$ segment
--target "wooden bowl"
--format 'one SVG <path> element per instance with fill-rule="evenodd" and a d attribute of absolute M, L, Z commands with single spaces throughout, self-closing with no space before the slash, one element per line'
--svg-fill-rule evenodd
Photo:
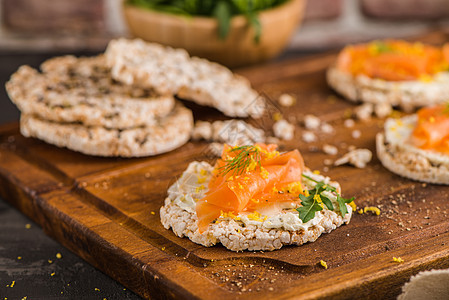
<path fill-rule="evenodd" d="M 124 15 L 131 33 L 135 36 L 151 42 L 155 42 L 177 48 L 184 48 L 192 55 L 206 58 L 223 64 L 229 67 L 236 67 L 255 63 L 267 60 L 276 56 L 283 50 L 304 15 L 305 0 L 291 0 L 272 9 L 266 10 L 259 13 L 259 18 L 262 29 L 262 33 L 259 43 L 254 42 L 255 31 L 244 16 L 236 16 L 231 21 L 231 27 L 227 38 L 223 40 L 218 37 L 218 24 L 215 19 L 207 17 L 186 17 L 144 9 L 124 4 Z"/>

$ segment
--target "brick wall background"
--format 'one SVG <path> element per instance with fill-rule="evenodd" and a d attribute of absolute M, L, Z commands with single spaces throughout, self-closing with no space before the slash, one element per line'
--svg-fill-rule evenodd
<path fill-rule="evenodd" d="M 127 30 L 121 15 L 121 0 L 0 0 L 0 51 L 94 50 L 102 50 L 110 38 L 127 35 Z M 290 49 L 307 50 L 319 50 L 339 47 L 347 43 L 386 37 L 404 37 L 417 35 L 431 29 L 449 27 L 449 0 L 308 0 L 305 20 L 292 39 Z"/>

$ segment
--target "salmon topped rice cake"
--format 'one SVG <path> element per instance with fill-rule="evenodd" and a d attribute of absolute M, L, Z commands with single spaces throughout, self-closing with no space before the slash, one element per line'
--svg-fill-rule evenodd
<path fill-rule="evenodd" d="M 327 72 L 327 80 L 329 85 L 349 100 L 365 102 L 375 104 L 388 104 L 392 106 L 397 106 L 405 110 L 412 110 L 419 107 L 443 103 L 447 100 L 447 96 L 449 92 L 449 43 L 442 47 L 438 47 L 417 42 L 413 43 L 399 40 L 381 40 L 368 43 L 346 46 L 339 54 L 335 64 L 330 67 Z"/>
<path fill-rule="evenodd" d="M 384 127 L 384 132 L 378 133 L 376 144 L 378 157 L 382 163 L 388 170 L 401 176 L 420 181 L 441 184 L 449 184 L 449 108 L 447 104 L 423 108 L 415 114 L 395 119 L 391 118 L 386 121 Z"/>
<path fill-rule="evenodd" d="M 178 237 L 186 236 L 194 242 L 206 246 L 211 246 L 220 243 L 231 251 L 252 250 L 274 250 L 286 245 L 299 245 L 316 240 L 323 232 L 327 233 L 350 221 L 354 205 L 353 199 L 345 199 L 341 197 L 339 184 L 322 175 L 316 174 L 305 167 L 300 153 L 296 150 L 283 153 L 276 151 L 276 145 L 255 144 L 237 147 L 225 146 L 222 156 L 213 167 L 207 162 L 192 162 L 184 173 L 168 190 L 168 195 L 160 212 L 162 224 L 167 229 L 171 228 Z"/>

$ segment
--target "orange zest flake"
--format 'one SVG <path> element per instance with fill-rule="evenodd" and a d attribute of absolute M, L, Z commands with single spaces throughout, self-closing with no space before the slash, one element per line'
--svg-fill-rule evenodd
<path fill-rule="evenodd" d="M 301 181 L 295 181 L 297 182 L 293 182 L 282 188 L 281 191 L 284 192 L 297 195 L 305 193 L 302 187 Z M 307 192 L 308 194 L 308 191 Z"/>
<path fill-rule="evenodd" d="M 269 173 L 265 168 L 261 167 L 261 175 L 263 179 L 267 179 L 269 175 Z"/>
<path fill-rule="evenodd" d="M 197 183 L 200 184 L 205 183 L 207 179 L 206 177 L 199 176 L 197 179 Z"/>
<path fill-rule="evenodd" d="M 380 215 L 381 212 L 379 208 L 373 206 L 371 207 L 364 207 L 363 212 L 365 213 L 370 212 L 376 215 Z"/>
<path fill-rule="evenodd" d="M 433 77 L 428 74 L 421 74 L 418 79 L 420 80 L 418 81 L 424 82 L 426 83 L 431 82 L 433 81 Z"/>
<path fill-rule="evenodd" d="M 320 206 L 324 208 L 324 205 L 321 198 L 319 194 L 315 194 L 313 198 Z"/>
<path fill-rule="evenodd" d="M 201 191 L 205 189 L 204 185 L 201 185 L 195 188 L 195 193 L 199 193 Z"/>
<path fill-rule="evenodd" d="M 247 214 L 248 219 L 256 221 L 263 222 L 264 220 L 259 212 L 256 211 L 252 213 L 248 215 Z M 267 218 L 265 215 L 265 219 Z"/>
<path fill-rule="evenodd" d="M 402 263 L 405 261 L 400 257 L 393 257 L 393 262 Z"/>
<path fill-rule="evenodd" d="M 251 161 L 249 165 L 246 169 L 246 172 L 249 172 L 255 170 L 257 166 L 257 162 L 252 158 L 251 157 Z"/>
<path fill-rule="evenodd" d="M 236 220 L 240 220 L 241 218 L 238 216 L 234 214 L 235 213 L 231 211 L 229 212 L 225 212 L 221 211 L 220 216 L 220 218 L 224 218 L 222 219 L 228 218 Z"/>
<path fill-rule="evenodd" d="M 303 192 L 304 196 L 308 197 L 309 195 L 309 193 L 307 189 L 306 188 Z"/>
<path fill-rule="evenodd" d="M 351 207 L 353 212 L 355 212 L 357 208 L 357 206 L 354 201 L 350 202 L 349 204 Z"/>
<path fill-rule="evenodd" d="M 322 260 L 320 260 L 320 264 L 323 268 L 328 269 L 328 266 L 326 261 Z"/>

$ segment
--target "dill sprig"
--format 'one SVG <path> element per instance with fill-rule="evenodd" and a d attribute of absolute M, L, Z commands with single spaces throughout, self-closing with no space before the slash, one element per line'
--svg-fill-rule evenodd
<path fill-rule="evenodd" d="M 261 168 L 261 159 L 260 148 L 256 146 L 250 145 L 241 146 L 232 148 L 227 152 L 238 152 L 236 156 L 231 159 L 224 160 L 226 165 L 219 167 L 220 171 L 219 174 L 223 176 L 231 172 L 233 176 L 243 174 L 247 168 L 254 162 Z"/>

